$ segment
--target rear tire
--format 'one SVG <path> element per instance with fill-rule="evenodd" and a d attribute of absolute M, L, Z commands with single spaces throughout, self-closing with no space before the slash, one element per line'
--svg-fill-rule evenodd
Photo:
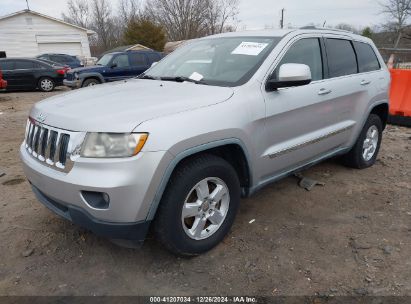
<path fill-rule="evenodd" d="M 379 116 L 372 113 L 368 118 L 354 146 L 350 152 L 343 156 L 343 162 L 348 166 L 352 168 L 361 169 L 369 168 L 375 164 L 380 148 L 382 139 L 382 135 L 383 129 L 381 120 Z"/>
<path fill-rule="evenodd" d="M 99 80 L 92 78 L 93 79 L 88 79 L 83 82 L 82 87 L 86 87 L 93 86 L 97 85 L 101 83 Z"/>
<path fill-rule="evenodd" d="M 232 225 L 240 203 L 240 184 L 239 179 L 233 167 L 222 158 L 212 155 L 204 155 L 186 160 L 181 163 L 173 174 L 161 201 L 154 224 L 154 229 L 157 239 L 170 251 L 179 256 L 195 256 L 209 251 L 224 239 Z"/>
<path fill-rule="evenodd" d="M 39 89 L 43 92 L 49 92 L 53 91 L 55 87 L 55 83 L 53 79 L 48 77 L 43 77 L 39 79 L 38 85 Z"/>

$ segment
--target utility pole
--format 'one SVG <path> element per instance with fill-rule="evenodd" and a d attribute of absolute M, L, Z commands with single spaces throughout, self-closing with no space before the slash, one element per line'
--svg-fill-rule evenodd
<path fill-rule="evenodd" d="M 26 0 L 27 8 L 29 11 L 30 9 L 29 5 L 28 0 Z"/>
<path fill-rule="evenodd" d="M 284 27 L 284 13 L 285 9 L 283 8 L 281 11 L 281 15 L 280 28 L 283 29 Z"/>

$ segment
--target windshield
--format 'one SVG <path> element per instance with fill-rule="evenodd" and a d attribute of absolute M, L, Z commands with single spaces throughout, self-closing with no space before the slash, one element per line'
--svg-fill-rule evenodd
<path fill-rule="evenodd" d="M 174 78 L 187 78 L 205 84 L 221 86 L 237 86 L 246 83 L 254 74 L 279 41 L 280 37 L 228 37 L 224 38 L 217 38 L 196 40 L 182 47 L 169 55 L 156 65 L 146 72 L 145 77 L 173 79 Z"/>
<path fill-rule="evenodd" d="M 107 66 L 111 60 L 113 56 L 112 54 L 107 54 L 105 55 L 101 58 L 100 59 L 97 63 L 97 65 Z"/>

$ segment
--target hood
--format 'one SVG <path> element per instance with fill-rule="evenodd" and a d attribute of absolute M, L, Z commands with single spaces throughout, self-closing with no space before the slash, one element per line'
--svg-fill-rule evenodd
<path fill-rule="evenodd" d="M 93 72 L 99 72 L 103 71 L 109 67 L 103 66 L 99 66 L 95 65 L 97 66 L 93 66 L 81 67 L 75 68 L 70 70 L 69 73 L 76 73 Z"/>
<path fill-rule="evenodd" d="M 189 83 L 165 82 L 152 80 L 132 79 L 132 80 L 100 85 L 81 89 L 60 95 L 55 96 L 35 104 L 30 114 L 32 118 L 36 120 L 40 117 L 44 124 L 67 130 L 76 131 L 103 132 L 130 132 L 141 123 L 148 120 L 212 105 L 226 101 L 233 95 L 233 89 L 225 87 L 208 86 Z"/>

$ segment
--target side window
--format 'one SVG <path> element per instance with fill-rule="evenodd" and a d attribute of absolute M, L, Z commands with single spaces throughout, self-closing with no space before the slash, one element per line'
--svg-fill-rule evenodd
<path fill-rule="evenodd" d="M 368 44 L 360 42 L 354 42 L 355 52 L 356 50 L 358 60 L 359 70 L 360 73 L 373 71 L 381 69 L 381 66 L 375 53 L 372 47 Z"/>
<path fill-rule="evenodd" d="M 9 71 L 14 69 L 14 61 L 6 60 L 8 61 L 0 61 L 0 70 L 5 71 Z"/>
<path fill-rule="evenodd" d="M 67 62 L 77 62 L 78 60 L 78 58 L 74 56 L 68 56 L 67 60 L 69 61 Z"/>
<path fill-rule="evenodd" d="M 128 55 L 124 54 L 125 55 L 119 55 L 113 59 L 112 65 L 116 64 L 116 67 L 119 68 L 128 67 L 130 66 L 129 62 Z"/>
<path fill-rule="evenodd" d="M 290 48 L 280 62 L 277 67 L 276 73 L 278 73 L 279 69 L 283 64 L 288 63 L 292 63 L 305 64 L 310 67 L 313 81 L 323 79 L 323 67 L 321 51 L 320 42 L 318 38 L 306 38 L 298 41 L 294 44 Z"/>
<path fill-rule="evenodd" d="M 75 60 L 72 56 L 66 55 L 68 56 L 61 56 L 61 58 L 62 62 L 67 63 L 71 63 L 75 62 Z"/>
<path fill-rule="evenodd" d="M 325 40 L 328 60 L 329 74 L 331 78 L 354 74 L 358 73 L 357 66 L 357 61 L 355 53 L 351 43 L 349 40 L 337 39 L 332 39 L 328 38 Z"/>
<path fill-rule="evenodd" d="M 59 63 L 63 63 L 63 62 L 60 56 L 55 55 L 51 55 L 50 58 L 51 61 Z"/>
<path fill-rule="evenodd" d="M 43 69 L 44 67 L 41 63 L 37 62 L 34 63 L 34 68 L 37 69 Z"/>
<path fill-rule="evenodd" d="M 25 60 L 19 60 L 15 61 L 15 69 L 18 70 L 27 70 L 35 68 L 33 62 Z"/>
<path fill-rule="evenodd" d="M 140 53 L 130 53 L 130 57 L 131 65 L 134 66 L 145 66 L 147 65 L 146 56 L 144 54 Z"/>

